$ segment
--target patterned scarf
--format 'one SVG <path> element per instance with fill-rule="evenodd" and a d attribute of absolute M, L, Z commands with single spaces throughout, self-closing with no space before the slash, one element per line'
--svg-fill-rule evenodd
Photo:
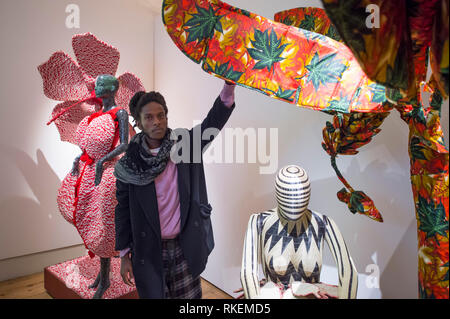
<path fill-rule="evenodd" d="M 145 133 L 141 132 L 135 135 L 131 140 L 125 155 L 119 160 L 115 166 L 114 175 L 117 179 L 123 182 L 140 186 L 146 185 L 152 182 L 157 176 L 163 172 L 166 167 L 167 163 L 170 158 L 170 152 L 173 145 L 174 141 L 170 139 L 171 129 L 168 128 L 161 144 L 159 152 L 156 156 L 152 155 L 146 142 Z"/>

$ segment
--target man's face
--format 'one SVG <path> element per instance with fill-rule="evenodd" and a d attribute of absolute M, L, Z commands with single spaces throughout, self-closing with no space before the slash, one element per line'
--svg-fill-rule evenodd
<path fill-rule="evenodd" d="M 164 138 L 167 128 L 168 123 L 166 115 L 163 106 L 157 102 L 152 101 L 144 106 L 143 107 L 140 113 L 140 121 L 138 122 L 138 126 L 141 130 L 147 134 L 150 139 L 158 140 L 162 140 Z"/>

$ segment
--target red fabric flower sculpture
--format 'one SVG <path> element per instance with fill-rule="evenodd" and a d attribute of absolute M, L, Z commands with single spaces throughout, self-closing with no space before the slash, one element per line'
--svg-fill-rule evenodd
<path fill-rule="evenodd" d="M 79 146 L 83 152 L 78 165 L 78 174 L 74 176 L 69 172 L 64 179 L 58 192 L 57 201 L 60 212 L 65 219 L 76 227 L 91 257 L 95 254 L 101 257 L 106 258 L 116 255 L 115 244 L 114 209 L 117 203 L 115 196 L 115 179 L 113 175 L 114 166 L 119 157 L 105 163 L 101 181 L 98 186 L 94 186 L 96 162 L 118 146 L 118 127 L 116 117 L 116 111 L 122 108 L 128 111 L 128 103 L 135 92 L 144 90 L 141 81 L 131 73 L 125 73 L 118 77 L 119 87 L 115 97 L 116 107 L 109 111 L 103 112 L 101 99 L 96 98 L 94 89 L 97 76 L 104 74 L 115 75 L 118 66 L 120 54 L 117 49 L 99 40 L 91 33 L 73 36 L 72 45 L 78 63 L 65 53 L 60 51 L 53 54 L 48 61 L 38 67 L 42 77 L 45 95 L 52 99 L 63 101 L 53 109 L 51 123 L 54 119 L 62 141 L 68 141 Z M 130 129 L 131 135 L 135 131 Z"/>
<path fill-rule="evenodd" d="M 51 99 L 63 102 L 55 106 L 52 112 L 52 118 L 59 116 L 55 121 L 62 141 L 66 141 L 75 144 L 75 132 L 81 120 L 99 110 L 101 106 L 101 100 L 95 99 L 94 92 L 95 80 L 98 75 L 105 74 L 115 75 L 119 64 L 120 54 L 117 49 L 98 39 L 90 33 L 75 35 L 72 39 L 72 45 L 77 61 L 64 52 L 60 51 L 53 53 L 49 60 L 38 67 L 43 80 L 44 94 Z M 115 98 L 118 107 L 124 108 L 129 113 L 128 104 L 134 93 L 144 89 L 142 83 L 134 74 L 127 72 L 118 77 L 120 85 Z"/>

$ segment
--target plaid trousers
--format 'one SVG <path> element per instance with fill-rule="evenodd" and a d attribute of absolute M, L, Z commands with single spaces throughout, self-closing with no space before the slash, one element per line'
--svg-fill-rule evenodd
<path fill-rule="evenodd" d="M 201 299 L 202 295 L 200 276 L 193 278 L 188 267 L 187 261 L 185 259 L 178 238 L 173 239 L 162 240 L 162 253 L 165 284 L 165 298 L 170 299 Z"/>

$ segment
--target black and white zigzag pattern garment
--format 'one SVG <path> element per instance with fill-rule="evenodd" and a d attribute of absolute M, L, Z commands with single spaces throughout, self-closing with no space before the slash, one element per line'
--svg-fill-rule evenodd
<path fill-rule="evenodd" d="M 279 171 L 276 181 L 276 192 L 278 208 L 261 213 L 251 215 L 249 222 L 245 239 L 241 271 L 241 281 L 246 299 L 257 297 L 260 291 L 259 281 L 257 277 L 259 264 L 261 264 L 264 275 L 267 280 L 284 285 L 285 289 L 295 281 L 310 283 L 319 283 L 322 264 L 323 242 L 327 242 L 338 268 L 339 282 L 338 293 L 340 298 L 355 298 L 357 289 L 357 273 L 343 238 L 337 226 L 331 218 L 307 209 L 310 193 L 310 183 L 306 173 L 303 169 L 297 166 L 288 166 Z"/>
<path fill-rule="evenodd" d="M 276 182 L 276 192 L 279 214 L 274 211 L 270 211 L 275 214 L 266 215 L 267 220 L 263 214 L 258 218 L 265 218 L 264 226 L 260 231 L 264 255 L 264 272 L 267 278 L 276 283 L 281 282 L 286 288 L 292 281 L 299 281 L 311 283 L 319 283 L 320 276 L 323 241 L 325 232 L 325 226 L 322 218 L 306 209 L 308 205 L 310 196 L 310 182 L 306 173 L 300 166 L 288 166 L 281 169 L 277 175 Z"/>
<path fill-rule="evenodd" d="M 339 285 L 338 290 L 339 298 L 355 298 L 358 284 L 357 272 L 344 240 L 333 220 L 324 215 L 308 210 L 301 219 L 295 222 L 284 220 L 278 216 L 276 209 L 261 213 L 251 215 L 245 239 L 241 273 L 241 281 L 246 299 L 258 296 L 260 290 L 259 281 L 257 277 L 259 264 L 262 265 L 265 278 L 275 283 L 281 283 L 286 287 L 294 281 L 313 283 L 319 283 L 322 264 L 323 244 L 325 240 L 331 251 L 338 269 Z"/>
<path fill-rule="evenodd" d="M 294 223 L 281 220 L 274 214 L 268 216 L 264 222 L 265 226 L 261 232 L 261 236 L 264 260 L 263 261 L 265 277 L 276 283 L 280 282 L 286 287 L 294 281 L 298 281 L 310 283 L 318 283 L 320 279 L 320 274 L 322 262 L 322 254 L 325 231 L 324 221 L 318 216 L 308 211 L 299 221 Z"/>

